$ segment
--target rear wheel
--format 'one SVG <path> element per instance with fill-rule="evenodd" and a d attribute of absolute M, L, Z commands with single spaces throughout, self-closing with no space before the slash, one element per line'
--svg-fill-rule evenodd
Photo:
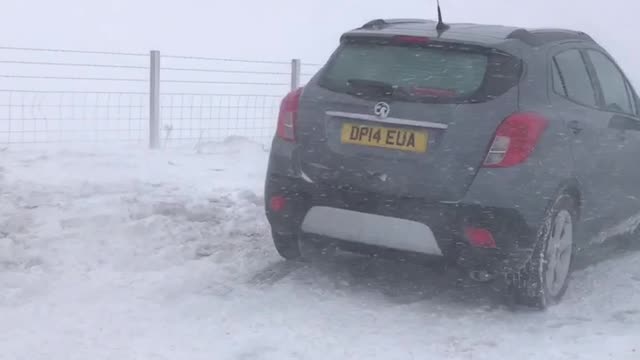
<path fill-rule="evenodd" d="M 524 269 L 518 273 L 511 276 L 510 285 L 515 304 L 543 309 L 560 301 L 568 286 L 573 255 L 575 227 L 577 216 L 575 201 L 571 196 L 564 194 L 557 198 L 538 234 L 539 238 L 530 261 Z"/>
<path fill-rule="evenodd" d="M 299 260 L 301 257 L 301 253 L 297 234 L 281 234 L 276 232 L 272 232 L 273 241 L 276 249 L 283 258 L 287 260 Z"/>

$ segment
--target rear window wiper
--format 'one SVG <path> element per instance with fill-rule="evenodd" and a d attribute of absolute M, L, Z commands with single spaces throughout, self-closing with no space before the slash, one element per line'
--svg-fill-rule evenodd
<path fill-rule="evenodd" d="M 384 97 L 395 98 L 404 100 L 407 99 L 426 99 L 453 98 L 459 96 L 454 90 L 432 87 L 412 86 L 408 88 L 390 84 L 385 82 L 373 80 L 359 79 L 349 79 L 347 82 L 347 93 L 361 97 L 373 97 L 377 98 Z"/>
<path fill-rule="evenodd" d="M 458 95 L 455 91 L 448 89 L 443 88 L 429 87 L 413 86 L 409 91 L 413 96 L 420 97 L 455 97 Z"/>
<path fill-rule="evenodd" d="M 393 85 L 380 81 L 361 79 L 349 79 L 347 81 L 348 93 L 353 95 L 360 96 L 384 96 L 388 97 L 392 96 L 395 90 Z"/>

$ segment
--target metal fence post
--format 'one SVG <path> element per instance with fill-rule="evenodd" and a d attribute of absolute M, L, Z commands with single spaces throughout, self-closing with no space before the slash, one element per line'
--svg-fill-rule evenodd
<path fill-rule="evenodd" d="M 150 111 L 149 118 L 149 145 L 151 149 L 156 149 L 160 147 L 160 51 L 152 50 L 150 53 L 150 78 L 149 107 Z"/>
<path fill-rule="evenodd" d="M 299 59 L 292 59 L 291 64 L 291 90 L 295 90 L 300 87 L 301 67 L 301 60 Z"/>

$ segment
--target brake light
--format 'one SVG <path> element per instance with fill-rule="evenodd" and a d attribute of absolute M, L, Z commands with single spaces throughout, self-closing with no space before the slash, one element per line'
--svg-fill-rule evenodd
<path fill-rule="evenodd" d="M 429 43 L 430 42 L 430 38 L 426 37 L 414 36 L 396 36 L 392 38 L 392 43 L 396 44 L 417 45 L 424 45 Z"/>
<path fill-rule="evenodd" d="M 545 130 L 548 124 L 548 120 L 537 113 L 527 112 L 529 113 L 517 113 L 510 116 L 501 124 L 496 132 L 495 137 L 484 163 L 484 167 L 501 168 L 514 166 L 526 161 L 535 148 L 541 136 Z"/>
<path fill-rule="evenodd" d="M 471 227 L 467 227 L 465 230 L 465 235 L 471 245 L 475 247 L 482 248 L 496 248 L 496 243 L 492 233 L 488 229 Z"/>
<path fill-rule="evenodd" d="M 296 141 L 295 134 L 295 130 L 298 114 L 300 97 L 302 93 L 303 88 L 298 88 L 285 96 L 281 103 L 276 133 L 278 137 L 284 140 L 294 142 Z"/>

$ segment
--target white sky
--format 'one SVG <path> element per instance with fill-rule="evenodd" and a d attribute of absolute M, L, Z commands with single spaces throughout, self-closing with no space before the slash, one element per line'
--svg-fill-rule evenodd
<path fill-rule="evenodd" d="M 308 62 L 322 62 L 336 46 L 340 34 L 344 31 L 358 26 L 370 19 L 384 17 L 420 17 L 433 18 L 435 14 L 435 0 L 187 0 L 176 1 L 155 0 L 4 0 L 0 12 L 0 46 L 48 47 L 99 50 L 145 52 L 153 48 L 171 54 L 283 60 L 299 57 Z M 636 84 L 640 83 L 640 69 L 635 69 L 639 27 L 640 0 L 442 0 L 446 22 L 494 23 L 534 27 L 546 26 L 571 28 L 588 31 L 615 55 Z"/>

